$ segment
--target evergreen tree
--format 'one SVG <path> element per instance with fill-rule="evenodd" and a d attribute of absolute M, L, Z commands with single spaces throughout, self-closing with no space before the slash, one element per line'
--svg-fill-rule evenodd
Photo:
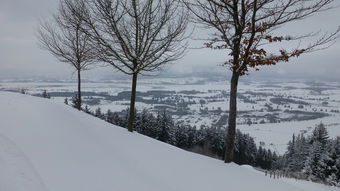
<path fill-rule="evenodd" d="M 336 186 L 340 187 L 340 181 L 335 174 L 332 174 L 326 178 L 326 182 L 330 185 L 332 186 Z"/>
<path fill-rule="evenodd" d="M 301 172 L 305 174 L 309 179 L 321 181 L 335 186 L 339 185 L 340 177 L 340 139 L 339 137 L 330 141 L 327 130 L 324 125 L 325 124 L 320 123 L 314 128 L 312 133 L 310 137 L 305 138 L 303 134 L 297 136 L 295 138 L 294 134 L 292 139 L 288 145 L 288 150 L 282 159 L 283 160 L 282 164 L 291 172 L 299 173 Z M 279 156 L 277 160 L 281 160 Z M 263 150 L 260 148 L 260 152 Z"/>
<path fill-rule="evenodd" d="M 49 93 L 45 90 L 44 89 L 41 95 L 42 98 L 45 98 L 50 99 L 50 97 Z"/>
<path fill-rule="evenodd" d="M 293 136 L 294 144 L 291 144 L 288 148 L 289 150 L 287 155 L 288 159 L 288 169 L 291 171 L 295 172 L 299 172 L 304 168 L 306 159 L 309 154 L 309 146 L 306 139 L 303 134 L 299 134 L 297 137 Z"/>
<path fill-rule="evenodd" d="M 121 117 L 122 121 L 121 127 L 123 127 L 127 128 L 129 116 L 130 111 L 128 107 L 127 109 L 126 109 L 121 112 L 122 118 Z"/>
<path fill-rule="evenodd" d="M 292 140 L 288 142 L 288 144 L 287 151 L 285 155 L 287 159 L 287 163 L 288 169 L 293 170 L 294 170 L 294 167 L 291 165 L 294 164 L 295 160 L 294 162 L 293 157 L 295 153 L 295 134 L 293 134 L 292 139 Z"/>
<path fill-rule="evenodd" d="M 88 106 L 89 105 L 85 105 L 84 112 L 90 114 L 91 114 L 91 112 Z"/>
<path fill-rule="evenodd" d="M 256 145 L 253 138 L 246 134 L 241 133 L 241 131 L 237 130 L 236 135 L 235 147 L 234 156 L 234 161 L 238 164 L 254 164 L 256 159 L 256 154 L 257 150 Z"/>
<path fill-rule="evenodd" d="M 330 184 L 335 186 L 340 185 L 340 139 L 338 136 L 335 140 L 331 141 L 331 142 L 328 146 L 326 152 L 322 157 L 319 163 L 321 172 L 322 172 L 322 178 L 326 180 L 326 182 Z"/>
<path fill-rule="evenodd" d="M 136 122 L 135 129 L 136 131 L 142 134 L 152 137 L 157 137 L 157 133 L 158 134 L 156 130 L 155 120 L 154 116 L 145 109 L 140 113 L 137 113 L 136 115 L 135 124 Z"/>
<path fill-rule="evenodd" d="M 318 178 L 322 178 L 322 173 L 320 167 L 320 161 L 322 157 L 323 153 L 323 147 L 321 142 L 315 141 L 310 148 L 310 152 L 306 160 L 303 172 L 310 178 L 313 179 Z"/>
<path fill-rule="evenodd" d="M 187 146 L 188 148 L 192 148 L 196 143 L 197 137 L 197 132 L 196 127 L 187 126 L 186 128 L 187 140 Z"/>
<path fill-rule="evenodd" d="M 327 145 L 329 140 L 327 139 L 329 138 L 327 130 L 324 125 L 325 124 L 321 123 L 315 127 L 310 138 L 310 142 L 311 146 L 309 150 L 309 154 L 306 160 L 303 171 L 309 178 L 316 179 L 324 180 L 325 178 L 325 168 L 328 168 L 326 163 L 329 159 L 326 152 Z"/>
<path fill-rule="evenodd" d="M 103 119 L 104 117 L 101 111 L 101 108 L 99 107 L 95 110 L 95 114 L 94 115 L 99 118 Z"/>
<path fill-rule="evenodd" d="M 323 147 L 325 147 L 329 138 L 327 130 L 324 125 L 325 124 L 321 123 L 320 124 L 316 126 L 312 133 L 311 140 L 311 144 L 313 144 L 313 142 L 317 141 L 321 143 Z"/>
<path fill-rule="evenodd" d="M 157 118 L 158 124 L 159 122 L 160 133 L 158 137 L 158 141 L 159 140 L 163 142 L 168 142 L 168 141 L 170 137 L 170 129 L 173 125 L 173 121 L 171 117 L 168 115 L 167 114 L 165 110 L 160 114 L 158 114 Z"/>
<path fill-rule="evenodd" d="M 142 134 L 159 140 L 176 146 L 180 148 L 186 149 L 210 156 L 222 159 L 225 150 L 224 143 L 226 134 L 224 129 L 220 128 L 202 128 L 197 130 L 196 127 L 192 127 L 189 125 L 175 125 L 175 123 L 169 114 L 164 111 L 155 117 L 152 113 L 144 109 L 141 113 L 136 113 L 135 123 L 134 127 L 136 131 Z M 257 149 L 254 139 L 247 134 L 243 134 L 239 129 L 237 133 L 235 145 L 236 148 L 234 161 L 239 164 L 247 164 L 260 167 L 265 169 L 275 168 L 279 167 L 277 161 L 279 157 L 274 153 L 261 147 Z M 104 119 L 108 122 L 126 128 L 129 112 L 127 109 L 120 112 L 113 112 L 109 109 L 104 116 L 102 113 L 99 106 L 92 115 Z M 86 104 L 84 111 L 89 111 Z"/>
<path fill-rule="evenodd" d="M 174 145 L 181 148 L 188 148 L 190 147 L 188 143 L 189 137 L 188 138 L 189 134 L 187 132 L 187 128 L 184 126 L 176 126 L 174 129 L 173 137 L 172 141 L 173 145 Z"/>
<path fill-rule="evenodd" d="M 78 108 L 82 106 L 81 105 L 79 106 L 80 101 L 78 96 L 76 93 L 72 98 L 72 106 L 75 108 L 80 109 Z"/>
<path fill-rule="evenodd" d="M 113 112 L 109 109 L 108 108 L 106 115 L 105 116 L 105 120 L 110 123 L 112 123 L 112 118 Z"/>
<path fill-rule="evenodd" d="M 210 143 L 209 147 L 212 152 L 217 156 L 222 157 L 223 153 L 225 148 L 224 149 L 225 143 L 225 135 L 224 131 L 220 128 L 209 128 L 210 130 Z"/>
<path fill-rule="evenodd" d="M 112 124 L 123 127 L 126 125 L 126 121 L 124 121 L 124 120 L 121 116 L 120 118 L 120 114 L 117 112 L 113 112 L 111 116 L 110 115 L 110 120 Z"/>

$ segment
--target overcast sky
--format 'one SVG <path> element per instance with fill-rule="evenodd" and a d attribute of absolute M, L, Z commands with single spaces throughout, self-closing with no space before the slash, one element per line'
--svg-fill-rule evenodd
<path fill-rule="evenodd" d="M 19 78 L 38 77 L 59 78 L 70 79 L 75 76 L 72 76 L 73 68 L 65 63 L 60 63 L 48 52 L 39 48 L 38 42 L 35 36 L 39 21 L 49 17 L 56 9 L 58 4 L 58 0 L 0 0 L 0 79 L 7 78 Z M 316 80 L 328 79 L 335 80 L 340 80 L 340 39 L 330 48 L 325 50 L 302 56 L 297 59 L 293 59 L 288 63 L 282 63 L 276 66 L 266 67 L 262 67 L 259 72 L 252 72 L 250 78 L 278 78 Z M 227 59 L 225 51 L 216 51 L 208 49 L 189 49 L 185 57 L 167 68 L 163 73 L 168 75 L 177 74 L 188 75 L 192 76 L 204 74 L 216 73 L 222 77 L 227 74 L 227 68 L 220 66 Z M 290 25 L 281 30 L 282 35 L 293 34 L 298 34 L 299 32 L 318 31 L 334 31 L 340 23 L 340 7 L 324 13 L 319 13 L 315 16 L 301 22 Z M 86 78 L 94 78 L 98 79 L 110 76 L 117 76 L 116 72 L 110 68 L 101 68 L 86 73 Z M 190 47 L 198 47 L 202 42 L 190 41 Z M 206 31 L 195 31 L 196 35 L 204 34 Z"/>

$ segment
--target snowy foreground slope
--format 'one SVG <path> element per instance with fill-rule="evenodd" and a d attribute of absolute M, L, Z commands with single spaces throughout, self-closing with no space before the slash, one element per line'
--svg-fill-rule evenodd
<path fill-rule="evenodd" d="M 233 164 L 226 165 L 221 161 L 188 152 L 135 133 L 129 133 L 125 129 L 111 125 L 103 121 L 73 109 L 63 104 L 54 103 L 50 100 L 6 92 L 0 92 L 0 191 L 6 191 L 144 191 L 215 191 L 219 190 L 242 191 L 334 191 L 339 189 L 309 182 L 284 179 L 274 180 L 267 177 L 262 173 L 247 167 L 243 167 Z"/>

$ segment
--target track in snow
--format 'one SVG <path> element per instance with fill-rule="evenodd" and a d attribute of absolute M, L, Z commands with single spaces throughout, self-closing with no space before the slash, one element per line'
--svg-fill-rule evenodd
<path fill-rule="evenodd" d="M 41 179 L 30 162 L 29 160 L 16 144 L 6 137 L 0 134 L 0 190 L 3 191 L 47 191 L 47 190 Z"/>

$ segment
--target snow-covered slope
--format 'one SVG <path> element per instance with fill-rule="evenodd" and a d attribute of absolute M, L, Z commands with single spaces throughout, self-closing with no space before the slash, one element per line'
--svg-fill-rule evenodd
<path fill-rule="evenodd" d="M 55 103 L 50 100 L 0 91 L 0 191 L 135 191 L 214 191 L 221 190 L 244 191 L 317 191 L 339 190 L 339 189 L 302 181 L 297 182 L 283 179 L 273 180 L 254 170 L 233 164 L 226 165 L 221 161 L 188 152 L 141 135 L 136 133 L 130 133 L 122 128 L 114 126 L 63 104 Z"/>

